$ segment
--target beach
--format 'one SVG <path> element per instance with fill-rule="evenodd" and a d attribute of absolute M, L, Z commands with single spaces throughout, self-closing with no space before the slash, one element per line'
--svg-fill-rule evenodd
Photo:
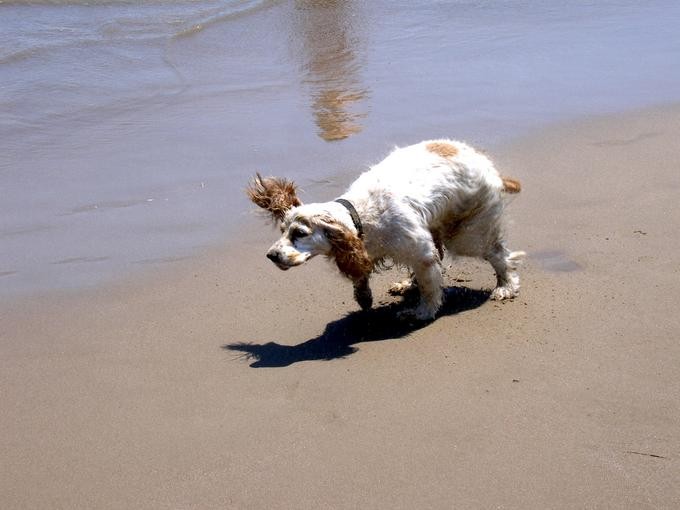
<path fill-rule="evenodd" d="M 663 0 L 644 2 L 370 2 L 231 0 L 152 2 L 56 0 L 50 2 L 10 0 L 0 6 L 0 508 L 184 509 L 453 508 L 680 508 L 680 319 L 677 312 L 680 137 L 679 3 Z M 507 208 L 508 247 L 526 251 L 519 297 L 501 304 L 488 299 L 496 278 L 487 262 L 446 259 L 445 302 L 435 321 L 421 325 L 395 320 L 402 303 L 386 290 L 405 273 L 393 268 L 373 276 L 374 309 L 360 313 L 350 286 L 333 265 L 319 258 L 283 273 L 264 257 L 278 233 L 245 197 L 244 189 L 255 172 L 294 179 L 304 202 L 333 200 L 363 171 L 399 146 L 440 137 L 464 140 L 489 155 L 501 173 L 523 183 Z"/>
<path fill-rule="evenodd" d="M 388 271 L 375 278 L 376 310 L 358 314 L 348 285 L 327 262 L 316 260 L 291 272 L 280 272 L 263 255 L 276 233 L 253 218 L 238 240 L 178 268 L 96 290 L 15 301 L 4 305 L 2 339 L 3 417 L 1 423 L 3 505 L 9 508 L 523 508 L 675 508 L 680 501 L 677 479 L 680 455 L 679 321 L 674 290 L 680 265 L 675 227 L 680 219 L 673 197 L 678 188 L 680 108 L 673 106 L 563 124 L 506 145 L 493 156 L 500 169 L 522 180 L 524 190 L 509 207 L 511 247 L 528 250 L 520 298 L 500 304 L 486 300 L 494 278 L 490 267 L 470 261 L 455 261 L 447 271 L 447 300 L 440 318 L 419 329 L 388 319 L 395 301 L 384 290 L 399 275 Z"/>

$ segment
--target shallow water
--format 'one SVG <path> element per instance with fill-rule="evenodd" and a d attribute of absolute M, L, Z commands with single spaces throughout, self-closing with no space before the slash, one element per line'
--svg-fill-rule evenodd
<path fill-rule="evenodd" d="M 514 2 L 300 1 L 56 1 L 1 3 L 0 10 L 0 296 L 92 285 L 181 259 L 229 239 L 252 210 L 241 193 L 248 176 L 257 171 L 294 177 L 307 192 L 307 200 L 332 198 L 339 186 L 333 176 L 360 171 L 386 154 L 392 146 L 440 136 L 459 138 L 489 148 L 552 122 L 679 100 L 680 92 L 680 3 L 671 1 Z"/>

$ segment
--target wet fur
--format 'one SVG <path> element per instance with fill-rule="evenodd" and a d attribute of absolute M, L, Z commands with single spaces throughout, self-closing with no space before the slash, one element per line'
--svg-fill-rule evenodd
<path fill-rule="evenodd" d="M 267 255 L 279 268 L 286 269 L 303 263 L 317 255 L 323 255 L 335 261 L 339 271 L 353 282 L 355 298 L 362 308 L 371 308 L 372 298 L 368 282 L 372 272 L 385 258 L 410 268 L 413 276 L 410 286 L 419 290 L 420 303 L 404 313 L 421 320 L 433 319 L 442 303 L 442 282 L 441 261 L 444 254 L 480 257 L 490 262 L 497 274 L 497 285 L 492 294 L 493 299 L 515 298 L 519 291 L 519 278 L 516 271 L 524 252 L 510 252 L 505 245 L 502 217 L 505 205 L 504 195 L 520 192 L 520 181 L 500 176 L 489 159 L 466 144 L 450 140 L 433 140 L 396 150 L 380 163 L 361 175 L 342 197 L 354 205 L 364 226 L 364 237 L 360 236 L 347 209 L 336 201 L 302 205 L 295 192 L 295 184 L 284 179 L 256 177 L 246 192 L 254 203 L 268 211 L 281 228 L 282 236 L 270 249 Z"/>
<path fill-rule="evenodd" d="M 250 200 L 261 208 L 269 212 L 273 221 L 278 222 L 282 221 L 285 214 L 290 208 L 301 205 L 296 193 L 297 188 L 293 182 L 286 179 L 273 177 L 263 178 L 258 172 L 256 176 L 247 188 L 246 192 Z"/>

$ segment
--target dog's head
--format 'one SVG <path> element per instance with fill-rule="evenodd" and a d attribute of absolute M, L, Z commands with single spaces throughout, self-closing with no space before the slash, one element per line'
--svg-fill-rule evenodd
<path fill-rule="evenodd" d="M 343 210 L 341 205 L 333 203 L 303 205 L 296 194 L 296 188 L 293 182 L 278 178 L 263 178 L 258 174 L 246 190 L 252 202 L 269 212 L 273 221 L 279 226 L 282 235 L 269 249 L 266 256 L 281 269 L 285 270 L 302 264 L 316 255 L 324 255 L 335 260 L 340 270 L 350 278 L 354 278 L 370 272 L 372 266 L 361 239 L 344 224 L 334 218 L 332 208 Z"/>

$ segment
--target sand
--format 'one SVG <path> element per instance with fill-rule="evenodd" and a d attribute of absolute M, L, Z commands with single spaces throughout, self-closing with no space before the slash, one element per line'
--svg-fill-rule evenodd
<path fill-rule="evenodd" d="M 447 271 L 448 297 L 442 316 L 422 329 L 393 322 L 394 300 L 383 293 L 395 272 L 379 275 L 374 286 L 379 308 L 368 315 L 357 314 L 349 285 L 321 259 L 290 272 L 280 272 L 262 256 L 276 234 L 252 216 L 241 237 L 206 255 L 174 265 L 173 269 L 90 291 L 57 294 L 3 302 L 0 329 L 0 505 L 4 508 L 405 508 L 678 508 L 680 504 L 680 320 L 676 309 L 680 246 L 677 234 L 680 155 L 680 107 L 675 106 L 575 122 L 548 129 L 492 153 L 503 173 L 522 179 L 523 190 L 509 208 L 511 248 L 529 251 L 520 298 L 502 305 L 485 300 L 494 279 L 490 267 L 474 262 L 457 262 Z"/>

